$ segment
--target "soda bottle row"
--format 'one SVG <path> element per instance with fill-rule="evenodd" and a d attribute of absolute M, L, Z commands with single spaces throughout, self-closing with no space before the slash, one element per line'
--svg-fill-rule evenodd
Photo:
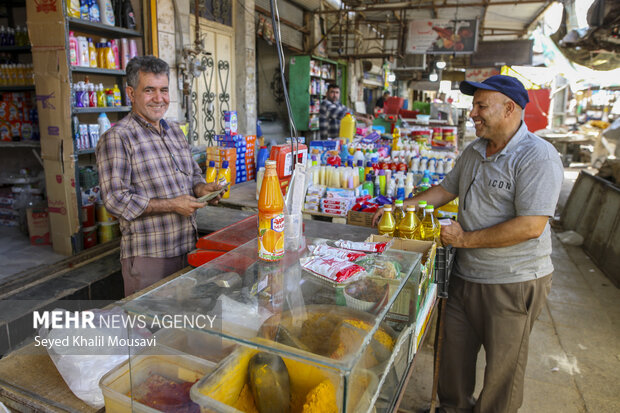
<path fill-rule="evenodd" d="M 69 58 L 71 66 L 78 66 L 109 69 L 125 69 L 128 61 L 137 55 L 137 44 L 135 39 L 129 39 L 125 38 L 108 40 L 101 38 L 99 42 L 94 42 L 92 38 L 88 38 L 84 36 L 76 36 L 72 30 L 69 34 Z"/>
<path fill-rule="evenodd" d="M 136 29 L 136 21 L 131 0 L 67 0 L 66 6 L 67 16 L 97 23 L 102 23 L 111 26 L 123 27 L 134 30 Z"/>
<path fill-rule="evenodd" d="M 16 28 L 10 27 L 0 26 L 0 46 L 27 46 L 30 44 L 28 32 L 26 25 L 23 28 L 18 25 Z"/>
<path fill-rule="evenodd" d="M 105 107 L 122 106 L 121 92 L 116 83 L 113 88 L 104 88 L 102 82 L 97 85 L 86 81 L 80 81 L 73 85 L 73 106 L 78 108 L 85 107 Z"/>
<path fill-rule="evenodd" d="M 12 63 L 14 64 L 4 64 L 0 65 L 0 85 L 5 86 L 27 86 L 34 85 L 34 79 L 33 64 Z"/>

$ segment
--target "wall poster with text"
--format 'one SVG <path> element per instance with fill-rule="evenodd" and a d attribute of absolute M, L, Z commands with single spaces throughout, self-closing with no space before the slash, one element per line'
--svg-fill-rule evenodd
<path fill-rule="evenodd" d="M 408 29 L 406 49 L 406 53 L 411 54 L 471 54 L 476 50 L 478 33 L 478 19 L 468 20 L 428 19 L 426 20 L 414 20 L 409 22 Z"/>

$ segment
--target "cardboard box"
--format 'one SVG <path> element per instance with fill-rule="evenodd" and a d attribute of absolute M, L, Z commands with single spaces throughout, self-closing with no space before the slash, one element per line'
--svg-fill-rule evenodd
<path fill-rule="evenodd" d="M 390 248 L 392 249 L 422 253 L 422 258 L 420 268 L 420 273 L 417 279 L 412 280 L 418 287 L 415 297 L 414 314 L 418 314 L 426 298 L 430 286 L 434 285 L 434 267 L 436 251 L 436 244 L 431 241 L 423 241 L 388 237 L 373 234 L 366 240 L 372 242 L 386 242 L 392 240 L 394 241 Z"/>
<path fill-rule="evenodd" d="M 51 245 L 50 232 L 50 223 L 47 208 L 27 208 L 27 220 L 29 237 L 31 245 Z"/>
<path fill-rule="evenodd" d="M 33 46 L 50 47 L 58 47 L 65 48 L 65 21 L 63 9 L 65 2 L 59 1 L 26 1 L 26 9 L 27 23 L 29 38 Z"/>
<path fill-rule="evenodd" d="M 372 219 L 375 213 L 364 212 L 349 210 L 347 216 L 347 224 L 352 225 L 367 227 L 372 227 Z"/>

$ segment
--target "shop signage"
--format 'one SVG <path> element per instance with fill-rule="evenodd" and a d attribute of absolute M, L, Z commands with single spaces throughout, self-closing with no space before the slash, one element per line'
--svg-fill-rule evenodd
<path fill-rule="evenodd" d="M 465 80 L 469 81 L 480 82 L 492 76 L 501 74 L 497 68 L 477 68 L 475 69 L 466 69 L 465 74 Z"/>
<path fill-rule="evenodd" d="M 409 22 L 406 49 L 406 53 L 411 54 L 472 54 L 476 49 L 477 43 L 478 19 L 468 20 L 429 19 L 427 20 L 414 20 Z"/>

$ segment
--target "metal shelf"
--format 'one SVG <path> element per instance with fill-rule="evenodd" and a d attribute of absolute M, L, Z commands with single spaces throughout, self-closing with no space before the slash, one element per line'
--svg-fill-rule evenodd
<path fill-rule="evenodd" d="M 0 46 L 0 52 L 9 53 L 27 53 L 31 52 L 31 46 L 29 45 L 27 46 Z"/>
<path fill-rule="evenodd" d="M 97 68 L 81 66 L 71 66 L 71 72 L 82 73 L 96 74 L 107 75 L 112 75 L 123 76 L 126 74 L 125 70 L 107 69 L 101 68 Z"/>
<path fill-rule="evenodd" d="M 77 155 L 79 156 L 81 155 L 94 154 L 96 150 L 95 148 L 91 148 L 89 149 L 85 149 L 77 150 Z"/>
<path fill-rule="evenodd" d="M 38 141 L 1 141 L 0 144 L 0 148 L 12 148 L 16 147 L 31 148 L 39 148 L 40 146 L 40 142 Z"/>
<path fill-rule="evenodd" d="M 109 113 L 112 112 L 131 112 L 131 106 L 115 106 L 113 107 L 98 107 L 72 108 L 72 113 L 75 114 L 98 113 L 105 112 Z"/>
<path fill-rule="evenodd" d="M 68 17 L 67 20 L 70 28 L 76 30 L 92 34 L 100 35 L 104 36 L 117 35 L 120 37 L 128 36 L 133 37 L 141 37 L 142 33 L 138 31 L 115 26 L 111 26 L 99 23 L 96 23 L 80 19 Z"/>
<path fill-rule="evenodd" d="M 31 91 L 35 90 L 35 86 L 33 85 L 15 85 L 13 86 L 0 86 L 0 92 L 4 92 L 23 91 Z"/>

